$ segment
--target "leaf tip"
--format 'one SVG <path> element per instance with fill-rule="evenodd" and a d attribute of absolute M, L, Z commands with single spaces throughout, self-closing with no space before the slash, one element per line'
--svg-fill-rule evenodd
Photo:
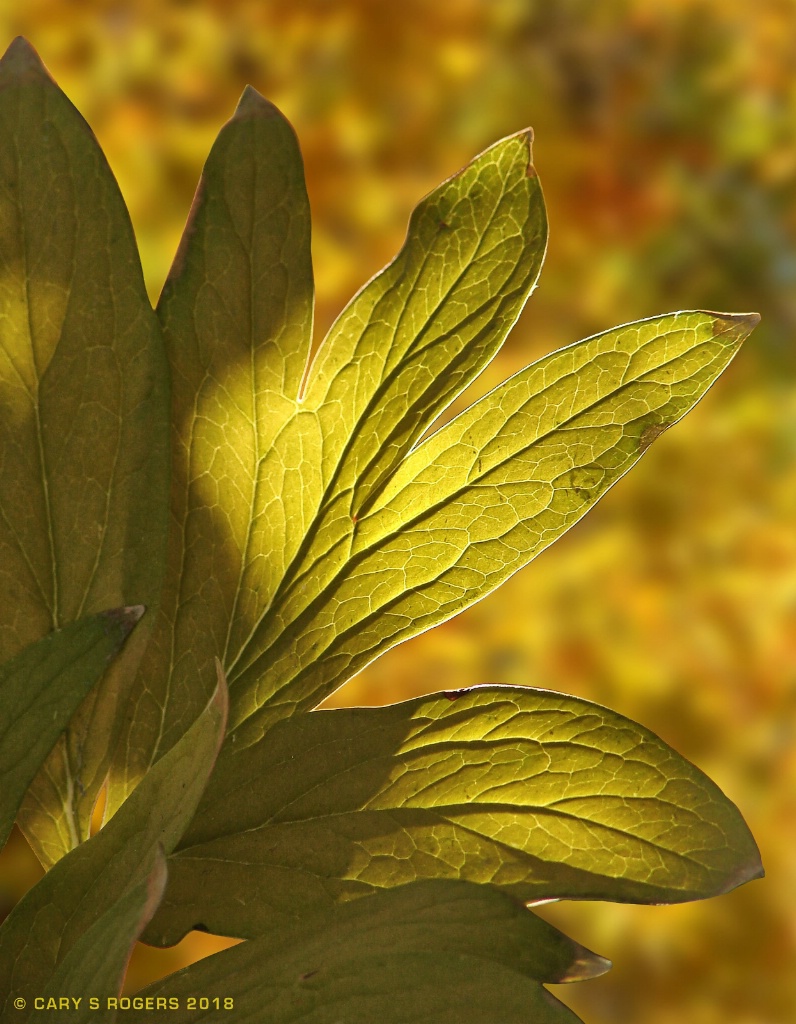
<path fill-rule="evenodd" d="M 564 971 L 556 978 L 554 983 L 568 983 L 592 980 L 607 973 L 613 966 L 612 961 L 583 947 L 578 946 L 578 951 L 575 957 Z"/>
<path fill-rule="evenodd" d="M 466 687 L 454 690 L 443 691 L 443 696 L 452 702 L 469 693 L 471 688 Z"/>
<path fill-rule="evenodd" d="M 146 611 L 146 606 L 142 604 L 137 604 L 139 605 L 128 606 L 122 609 L 125 616 L 135 624 L 142 618 Z"/>
<path fill-rule="evenodd" d="M 765 878 L 765 872 L 759 850 L 755 843 L 751 854 L 733 871 L 727 877 L 717 895 L 723 895 L 749 882 Z"/>
<path fill-rule="evenodd" d="M 233 116 L 233 120 L 242 120 L 254 117 L 285 120 L 280 110 L 253 87 L 248 84 L 244 89 Z"/>
<path fill-rule="evenodd" d="M 726 335 L 734 344 L 740 344 L 760 322 L 761 318 L 759 313 L 754 312 L 736 314 L 722 313 L 713 313 L 714 320 L 713 327 L 714 336 Z"/>
<path fill-rule="evenodd" d="M 13 39 L 0 60 L 0 65 L 8 72 L 19 75 L 29 71 L 49 76 L 35 48 L 30 44 L 26 38 L 20 35 Z"/>
<path fill-rule="evenodd" d="M 120 645 L 121 645 L 146 612 L 146 606 L 140 604 L 113 609 L 100 613 L 101 618 L 105 621 L 108 632 L 118 632 Z"/>

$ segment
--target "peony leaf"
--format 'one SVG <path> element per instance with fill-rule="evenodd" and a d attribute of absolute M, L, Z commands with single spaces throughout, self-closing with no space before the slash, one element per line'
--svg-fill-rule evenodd
<path fill-rule="evenodd" d="M 581 699 L 529 688 L 485 686 L 384 707 L 313 712 L 279 723 L 260 744 L 237 751 L 227 743 L 193 821 L 170 860 L 170 879 L 165 898 L 147 934 L 154 942 L 171 944 L 199 922 L 214 932 L 251 938 L 308 908 L 423 879 L 448 878 L 495 884 L 518 899 L 574 898 L 646 903 L 679 902 L 719 894 L 762 874 L 758 850 L 738 810 L 707 777 L 648 730 L 604 708 Z"/>
<path fill-rule="evenodd" d="M 167 369 L 160 330 L 146 293 L 129 216 L 114 179 L 90 129 L 51 78 L 28 43 L 17 38 L 0 61 L 0 419 L 0 662 L 57 628 L 110 607 L 143 604 L 154 611 L 161 585 L 167 516 Z M 21 809 L 20 823 L 41 860 L 48 866 L 88 835 L 92 811 L 105 777 L 133 673 L 149 632 L 149 616 L 106 678 L 92 691 L 65 738 L 58 742 Z"/>
<path fill-rule="evenodd" d="M 611 967 L 609 962 L 578 945 L 510 898 L 492 888 L 439 880 L 403 887 L 301 918 L 260 938 L 208 958 L 142 991 L 141 997 L 172 996 L 182 1001 L 199 991 L 224 993 L 232 1002 L 236 1024 L 257 1024 L 265 1018 L 272 1024 L 327 1024 L 339 1020 L 350 1024 L 402 1024 L 426 1021 L 436 1024 L 460 1024 L 461 1020 L 499 1021 L 503 1024 L 574 1024 L 578 1019 L 543 988 L 542 982 L 573 981 L 598 976 Z M 202 1011 L 180 1014 L 180 1024 L 203 1020 Z"/>
<path fill-rule="evenodd" d="M 17 811 L 30 784 L 55 743 L 65 730 L 84 697 L 103 675 L 109 662 L 118 652 L 143 613 L 143 607 L 137 606 L 100 613 L 83 619 L 49 635 L 29 646 L 0 668 L 0 702 L 4 708 L 0 730 L 0 847 L 4 844 L 12 828 Z"/>
<path fill-rule="evenodd" d="M 310 345 L 313 303 L 309 211 L 300 156 L 292 128 L 271 104 L 250 88 L 245 91 L 233 118 L 222 130 L 208 158 L 182 242 L 158 306 L 172 372 L 172 491 L 168 564 L 162 606 L 141 671 L 120 757 L 112 772 L 109 803 L 114 808 L 153 761 L 176 740 L 215 684 L 215 657 L 224 658 L 245 601 L 245 562 L 251 559 L 253 516 L 263 501 L 262 460 L 287 420 L 293 416 Z"/>
<path fill-rule="evenodd" d="M 640 457 L 654 439 L 691 409 L 723 370 L 760 317 L 692 312 L 676 313 L 616 328 L 548 355 L 505 382 L 411 451 L 378 493 L 363 516 L 349 522 L 349 539 L 331 551 L 320 545 L 313 564 L 265 615 L 248 656 L 231 669 L 231 720 L 241 743 L 261 737 L 273 720 L 314 706 L 370 661 L 396 644 L 456 614 L 493 590 L 578 521 Z"/>
<path fill-rule="evenodd" d="M 201 698 L 196 680 L 210 680 L 215 656 L 231 673 L 260 652 L 292 589 L 310 568 L 314 585 L 330 581 L 350 538 L 352 508 L 372 499 L 419 435 L 495 354 L 538 277 L 546 241 L 545 213 L 538 181 L 530 162 L 530 135 L 525 132 L 499 143 L 429 195 L 414 213 L 405 245 L 394 262 L 363 289 L 333 327 L 309 375 L 306 394 L 298 400 L 311 323 L 308 209 L 299 152 L 291 129 L 271 106 L 249 89 L 210 154 L 183 243 L 159 307 L 172 364 L 174 384 L 174 447 L 173 528 L 166 598 L 140 681 L 144 693 L 161 695 L 162 721 L 149 713 L 153 705 L 142 701 L 136 728 L 152 737 L 143 743 L 143 757 L 179 729 L 184 706 Z"/>
<path fill-rule="evenodd" d="M 102 1019 L 105 1024 L 113 1024 L 118 1014 L 110 1000 L 120 994 L 130 956 L 136 940 L 156 909 L 165 887 L 167 874 L 165 855 L 160 851 L 147 878 L 133 888 L 127 890 L 84 932 L 61 961 L 39 997 L 45 1010 L 50 1006 L 62 1008 L 64 999 L 69 1000 L 69 1024 L 82 1024 Z M 34 1012 L 33 1020 L 40 1016 Z"/>
<path fill-rule="evenodd" d="M 70 952 L 115 903 L 118 918 L 125 917 L 131 906 L 116 904 L 120 897 L 141 885 L 155 869 L 162 850 L 171 853 L 192 817 L 214 762 L 224 731 L 226 712 L 226 692 L 223 677 L 219 674 L 217 690 L 208 705 L 179 741 L 153 767 L 115 816 L 100 832 L 61 859 L 15 907 L 0 927 L 0 962 L 5 966 L 0 978 L 0 1020 L 13 1015 L 12 1000 L 24 998 L 30 1007 Z"/>

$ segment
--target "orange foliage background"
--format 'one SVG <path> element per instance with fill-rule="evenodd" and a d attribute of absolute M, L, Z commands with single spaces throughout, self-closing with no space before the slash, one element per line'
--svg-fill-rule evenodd
<path fill-rule="evenodd" d="M 545 351 L 625 321 L 684 307 L 761 312 L 764 322 L 702 406 L 661 440 L 585 521 L 498 592 L 457 619 L 391 652 L 336 695 L 338 703 L 386 703 L 420 693 L 484 682 L 540 685 L 594 699 L 646 724 L 711 775 L 743 810 L 760 844 L 768 877 L 717 900 L 670 909 L 561 904 L 546 915 L 616 963 L 606 978 L 557 992 L 592 1024 L 784 1024 L 796 1018 L 796 435 L 796 8 L 795 0 L 555 0 L 417 0 L 122 2 L 107 0 L 0 0 L 0 46 L 24 33 L 98 135 L 130 207 L 153 300 L 167 272 L 204 158 L 244 85 L 250 82 L 285 111 L 302 141 L 313 213 L 319 337 L 354 290 L 397 251 L 412 207 L 423 194 L 496 139 L 530 124 L 536 131 L 536 161 L 549 206 L 551 242 L 540 285 L 505 348 L 471 394 L 471 398 Z M 195 935 L 170 952 L 136 952 L 129 990 L 211 948 L 213 940 Z M 0 860 L 0 900 L 7 910 L 37 875 L 31 855 L 17 835 Z"/>

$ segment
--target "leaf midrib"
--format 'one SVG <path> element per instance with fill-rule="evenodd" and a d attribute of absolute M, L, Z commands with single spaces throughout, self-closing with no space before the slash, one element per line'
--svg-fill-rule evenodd
<path fill-rule="evenodd" d="M 248 348 L 251 389 L 251 420 L 254 443 L 252 461 L 255 468 L 252 482 L 246 533 L 232 608 L 228 618 L 227 630 L 221 662 L 226 665 L 231 641 L 242 591 L 242 587 L 256 514 L 258 494 L 261 488 L 261 466 L 263 458 L 261 444 L 261 425 L 257 407 L 258 381 L 258 370 L 257 349 L 254 336 L 254 311 L 255 307 L 253 253 L 257 203 L 255 199 L 255 209 L 250 219 L 250 235 L 247 241 L 240 236 L 228 199 L 224 193 L 224 202 L 231 227 L 245 256 L 248 280 L 248 303 L 246 311 L 249 342 Z M 254 159 L 252 163 L 254 180 L 252 189 L 254 198 L 259 196 L 259 161 Z"/>
<path fill-rule="evenodd" d="M 518 819 L 527 816 L 573 822 L 578 828 L 591 830 L 637 844 L 641 847 L 661 855 L 678 858 L 709 874 L 714 874 L 714 869 L 697 859 L 695 851 L 684 852 L 668 848 L 649 839 L 608 824 L 591 820 L 560 810 L 556 806 L 532 805 L 519 808 L 516 804 L 500 802 L 492 804 L 451 804 L 440 807 L 418 807 L 407 804 L 395 807 L 376 808 L 366 807 L 336 811 L 332 810 L 319 815 L 282 821 L 269 820 L 260 825 L 230 833 L 224 833 L 209 840 L 177 848 L 173 856 L 183 860 L 229 862 L 231 858 L 205 853 L 192 853 L 228 839 L 294 826 L 317 825 L 359 816 L 380 815 L 393 817 L 422 815 L 443 822 L 450 827 L 462 829 L 482 842 L 487 842 L 509 852 L 513 858 L 544 859 L 538 854 L 510 844 L 466 824 L 467 819 L 494 814 L 506 814 Z M 564 840 L 554 836 L 555 841 L 567 846 Z M 576 847 L 569 847 L 572 853 L 577 853 Z M 550 863 L 563 863 L 557 859 Z M 605 846 L 606 853 L 611 847 Z M 643 798 L 626 798 L 630 800 Z"/>
<path fill-rule="evenodd" d="M 14 199 L 17 209 L 21 249 L 23 257 L 26 322 L 31 358 L 31 363 L 35 379 L 35 392 L 33 403 L 37 451 L 41 474 L 51 575 L 51 592 L 48 600 L 45 596 L 45 589 L 37 577 L 37 586 L 44 599 L 50 613 L 52 630 L 61 626 L 58 604 L 58 571 L 56 557 L 52 511 L 41 415 L 40 393 L 42 379 L 37 361 L 31 310 L 32 306 L 31 293 L 30 257 L 28 244 L 26 212 L 23 205 L 21 190 L 15 190 Z M 13 135 L 18 180 L 23 180 L 23 171 L 17 133 Z"/>

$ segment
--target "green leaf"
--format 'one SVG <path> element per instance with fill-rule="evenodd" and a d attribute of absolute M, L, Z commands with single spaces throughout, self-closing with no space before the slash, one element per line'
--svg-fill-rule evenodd
<path fill-rule="evenodd" d="M 180 740 L 157 762 L 109 823 L 97 834 L 61 859 L 19 902 L 0 928 L 0 961 L 6 968 L 0 976 L 0 1019 L 12 1018 L 12 999 L 22 997 L 31 1005 L 34 997 L 40 994 L 69 953 L 125 893 L 137 888 L 151 875 L 163 850 L 167 854 L 173 850 L 196 809 L 224 733 L 227 700 L 223 677 L 219 672 L 217 689 L 212 700 Z M 131 905 L 122 902 L 114 912 L 123 931 Z M 105 924 L 111 928 L 112 918 Z"/>
<path fill-rule="evenodd" d="M 3 313 L 0 362 L 0 661 L 69 622 L 110 607 L 141 603 L 154 610 L 160 588 L 167 512 L 167 370 L 159 326 L 147 298 L 129 216 L 112 175 L 90 129 L 49 76 L 29 44 L 17 38 L 0 62 L 0 307 Z M 91 812 L 104 779 L 131 676 L 146 639 L 149 623 L 134 636 L 111 673 L 92 693 L 70 729 L 69 740 L 59 742 L 21 810 L 21 824 L 41 859 L 48 865 L 88 834 Z"/>
<path fill-rule="evenodd" d="M 495 144 L 425 198 L 412 214 L 405 244 L 394 261 L 361 290 L 331 329 L 312 368 L 303 400 L 308 411 L 316 412 L 324 442 L 319 465 L 325 486 L 317 542 L 329 544 L 335 515 L 349 522 L 352 513 L 360 516 L 379 488 L 420 435 L 493 357 L 516 320 L 540 272 L 547 239 L 547 222 L 541 190 L 531 159 L 532 132 L 525 130 Z"/>
<path fill-rule="evenodd" d="M 108 1007 L 108 998 L 118 996 L 121 991 L 128 962 L 136 940 L 156 909 L 166 884 L 167 873 L 165 857 L 161 851 L 156 857 L 150 874 L 144 881 L 128 891 L 109 907 L 95 923 L 85 931 L 60 963 L 40 996 L 45 1010 L 53 999 L 52 1006 L 62 1006 L 61 999 L 70 999 L 70 1010 L 66 1019 L 72 1024 L 81 1024 L 99 1020 L 97 1010 L 91 1007 L 90 998 L 100 999 L 101 1019 L 107 1024 L 116 1020 L 117 1010 Z M 27 1016 L 35 1019 L 40 1017 L 35 1011 Z M 15 1013 L 14 1020 L 22 1022 L 19 1014 Z"/>
<path fill-rule="evenodd" d="M 0 703 L 4 709 L 0 727 L 0 848 L 7 840 L 20 805 L 29 785 L 57 740 L 65 730 L 82 700 L 103 674 L 109 662 L 118 652 L 143 613 L 142 606 L 104 612 L 83 619 L 49 635 L 28 647 L 0 668 Z"/>
<path fill-rule="evenodd" d="M 638 459 L 654 439 L 691 409 L 723 370 L 760 317 L 686 311 L 622 326 L 555 352 L 512 377 L 411 451 L 375 498 L 366 515 L 351 523 L 347 543 L 333 550 L 312 547 L 315 562 L 266 615 L 257 634 L 257 655 L 230 670 L 232 690 L 231 721 L 241 743 L 260 738 L 274 719 L 311 708 L 379 654 L 459 612 L 498 586 L 572 526 Z"/>
<path fill-rule="evenodd" d="M 147 935 L 159 943 L 174 943 L 199 921 L 212 932 L 247 937 L 258 935 L 299 910 L 429 878 L 449 878 L 496 884 L 518 899 L 572 898 L 651 903 L 686 901 L 722 893 L 762 873 L 757 847 L 738 810 L 705 775 L 646 729 L 598 705 L 541 689 L 488 686 L 384 707 L 313 712 L 277 724 L 260 744 L 237 751 L 227 742 L 194 819 L 170 861 L 170 886 Z"/>
<path fill-rule="evenodd" d="M 215 681 L 214 657 L 224 658 L 245 597 L 243 577 L 253 544 L 252 521 L 263 500 L 262 460 L 287 419 L 293 415 L 310 346 L 314 295 L 310 257 L 310 216 L 298 146 L 291 127 L 271 104 L 247 87 L 232 119 L 222 130 L 208 158 L 179 251 L 158 306 L 172 372 L 172 476 L 169 554 L 162 610 L 139 677 L 139 697 L 128 728 L 134 750 L 113 770 L 110 803 L 118 802 L 158 754 L 169 746 L 202 704 Z"/>
<path fill-rule="evenodd" d="M 403 887 L 309 916 L 202 961 L 142 991 L 141 996 L 175 996 L 181 1000 L 200 991 L 224 993 L 233 999 L 235 1024 L 257 1024 L 266 1018 L 270 1024 L 329 1024 L 343 1020 L 348 1024 L 432 1024 L 460 1024 L 465 1020 L 506 1024 L 572 1024 L 578 1019 L 543 988 L 541 982 L 577 981 L 604 973 L 611 964 L 573 942 L 514 901 L 493 889 L 452 882 L 436 881 Z M 184 1024 L 205 1019 L 206 1011 L 180 1016 Z"/>
<path fill-rule="evenodd" d="M 150 693 L 163 693 L 164 722 L 152 721 L 151 732 L 168 737 L 172 721 L 198 679 L 208 679 L 216 655 L 230 671 L 260 649 L 263 630 L 278 620 L 286 595 L 311 571 L 313 593 L 335 570 L 352 532 L 352 512 L 372 500 L 388 474 L 439 412 L 472 380 L 499 348 L 538 276 L 546 240 L 545 213 L 538 182 L 530 162 L 530 133 L 525 132 L 497 144 L 422 201 L 411 220 L 406 243 L 394 262 L 360 292 L 332 329 L 310 373 L 305 397 L 298 398 L 311 321 L 308 215 L 299 153 L 291 131 L 270 105 L 249 91 L 208 158 L 189 229 L 159 308 L 172 361 L 177 426 L 169 594 L 141 680 Z"/>

